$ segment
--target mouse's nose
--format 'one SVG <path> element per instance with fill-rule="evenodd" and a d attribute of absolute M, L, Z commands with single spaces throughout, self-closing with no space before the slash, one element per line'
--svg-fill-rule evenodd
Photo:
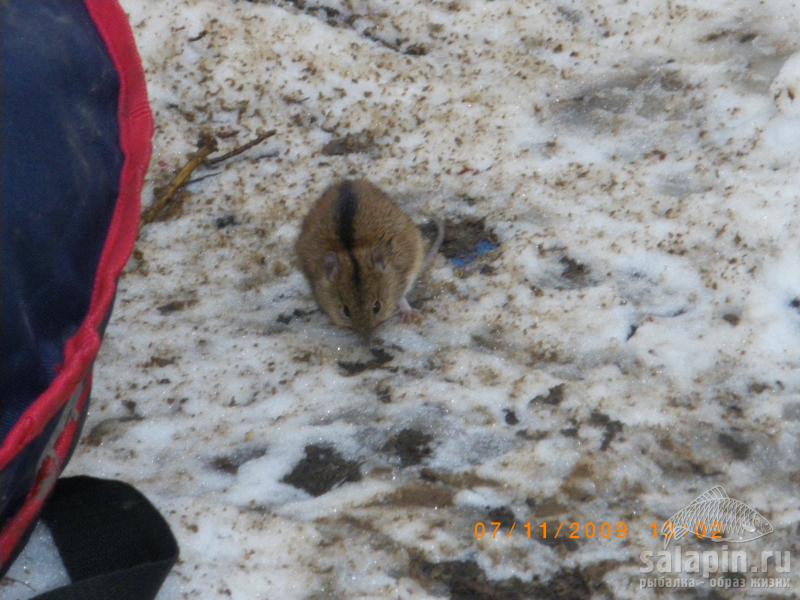
<path fill-rule="evenodd" d="M 365 342 L 369 342 L 374 329 L 373 324 L 370 320 L 368 315 L 364 314 L 362 311 L 356 310 L 353 315 L 352 322 L 352 328 Z"/>
<path fill-rule="evenodd" d="M 356 329 L 356 332 L 362 340 L 367 346 L 371 342 L 373 330 L 366 327 Z"/>

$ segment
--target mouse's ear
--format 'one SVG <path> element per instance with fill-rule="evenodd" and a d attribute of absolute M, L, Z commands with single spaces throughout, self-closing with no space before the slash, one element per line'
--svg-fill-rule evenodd
<path fill-rule="evenodd" d="M 385 270 L 388 256 L 389 258 L 394 252 L 394 242 L 393 238 L 390 238 L 377 247 L 373 250 L 371 256 L 373 265 L 380 270 Z"/>
<path fill-rule="evenodd" d="M 326 254 L 323 262 L 325 274 L 328 280 L 333 281 L 337 276 L 341 267 L 340 262 L 336 254 L 331 252 Z"/>
<path fill-rule="evenodd" d="M 375 248 L 371 254 L 371 258 L 373 266 L 377 269 L 383 271 L 386 267 L 387 257 L 387 253 L 386 249 L 382 248 Z"/>

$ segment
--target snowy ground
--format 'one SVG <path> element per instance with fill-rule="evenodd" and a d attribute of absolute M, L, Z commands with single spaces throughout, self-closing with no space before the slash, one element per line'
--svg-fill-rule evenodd
<path fill-rule="evenodd" d="M 651 528 L 716 484 L 769 519 L 776 531 L 736 549 L 789 551 L 800 562 L 800 105 L 800 7 L 786 1 L 648 2 L 332 0 L 282 1 L 125 0 L 144 61 L 157 128 L 145 204 L 186 158 L 204 128 L 219 134 L 223 152 L 273 127 L 277 135 L 191 185 L 180 216 L 145 226 L 121 287 L 96 371 L 92 411 L 68 472 L 123 479 L 136 485 L 163 511 L 181 544 L 181 557 L 159 599 L 556 598 L 669 598 L 673 591 L 640 591 L 641 552 L 662 548 Z M 317 312 L 291 253 L 300 218 L 328 183 L 352 176 L 367 177 L 392 194 L 420 223 L 431 213 L 446 217 L 449 233 L 442 253 L 414 293 L 424 324 L 385 326 L 371 350 Z M 587 539 L 585 525 L 625 524 L 625 539 Z M 574 522 L 582 524 L 578 539 L 542 540 L 542 528 Z M 716 591 L 701 576 L 688 597 L 739 598 L 742 591 Z M 498 539 L 475 540 L 475 523 L 503 522 Z M 793 566 L 790 586 L 762 597 L 800 595 L 800 572 Z M 712 547 L 685 540 L 683 550 Z"/>

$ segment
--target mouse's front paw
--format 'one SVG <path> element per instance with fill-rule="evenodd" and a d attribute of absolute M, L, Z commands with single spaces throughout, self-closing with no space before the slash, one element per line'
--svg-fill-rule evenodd
<path fill-rule="evenodd" d="M 421 313 L 418 311 L 413 309 L 408 312 L 401 312 L 401 322 L 405 324 L 416 324 L 420 323 L 423 319 Z"/>
<path fill-rule="evenodd" d="M 412 308 L 404 296 L 398 304 L 401 322 L 405 324 L 415 323 L 420 323 L 422 320 L 422 316 L 420 312 Z"/>

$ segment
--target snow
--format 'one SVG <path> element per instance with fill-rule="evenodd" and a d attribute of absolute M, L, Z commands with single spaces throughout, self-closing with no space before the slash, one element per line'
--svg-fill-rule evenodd
<path fill-rule="evenodd" d="M 651 2 L 361 1 L 249 2 L 198 0 L 125 1 L 144 63 L 157 127 L 144 204 L 181 164 L 204 128 L 223 134 L 221 152 L 249 140 L 260 129 L 276 129 L 277 135 L 192 185 L 181 216 L 145 226 L 119 292 L 97 367 L 90 415 L 67 473 L 124 479 L 141 489 L 165 515 L 181 545 L 181 559 L 158 598 L 423 598 L 447 596 L 448 582 L 419 564 L 474 560 L 491 585 L 555 580 L 574 568 L 600 597 L 639 598 L 639 552 L 661 548 L 650 529 L 714 484 L 758 509 L 777 529 L 747 549 L 797 549 L 800 361 L 800 203 L 800 9 L 792 2 Z M 341 364 L 367 362 L 377 357 L 352 334 L 335 329 L 315 306 L 304 281 L 293 265 L 292 247 L 302 215 L 329 182 L 354 175 L 367 177 L 392 194 L 420 223 L 433 213 L 447 218 L 450 238 L 464 233 L 467 220 L 483 218 L 498 247 L 462 262 L 440 255 L 415 292 L 425 323 L 415 327 L 392 321 L 379 331 L 379 345 L 392 359 L 352 375 Z M 579 539 L 572 547 L 523 538 L 475 541 L 473 525 L 505 506 L 520 525 L 550 519 L 627 522 L 628 540 Z M 285 481 L 313 445 L 331 447 L 362 475 L 316 497 Z M 430 436 L 416 464 L 405 465 L 385 444 L 407 428 Z M 41 575 L 44 552 L 37 550 L 9 574 L 41 591 L 55 583 Z M 372 141 L 363 152 L 329 156 L 321 150 L 331 140 L 367 131 Z M 111 433 L 86 443 L 101 422 Z M 216 219 L 233 214 L 235 223 L 218 229 Z M 182 310 L 162 310 L 175 300 L 188 301 Z"/>

